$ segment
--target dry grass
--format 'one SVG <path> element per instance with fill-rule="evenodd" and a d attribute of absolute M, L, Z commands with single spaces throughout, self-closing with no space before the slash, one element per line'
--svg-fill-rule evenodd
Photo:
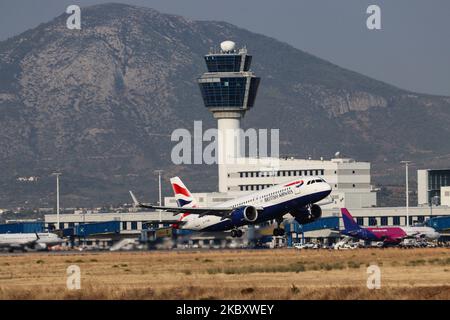
<path fill-rule="evenodd" d="M 346 251 L 248 250 L 208 251 L 166 251 L 125 253 L 47 254 L 33 254 L 14 256 L 0 256 L 0 299 L 450 299 L 450 249 L 422 249 L 404 250 L 392 248 L 388 249 L 370 249 Z M 72 291 L 66 290 L 66 268 L 74 263 L 82 269 L 81 290 Z M 373 263 L 378 264 L 382 270 L 381 290 L 368 290 L 366 286 L 367 277 L 366 266 Z"/>

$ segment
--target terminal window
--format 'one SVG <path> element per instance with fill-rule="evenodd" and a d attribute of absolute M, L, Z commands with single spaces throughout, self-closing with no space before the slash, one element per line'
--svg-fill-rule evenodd
<path fill-rule="evenodd" d="M 375 226 L 377 225 L 377 221 L 375 217 L 370 217 L 369 220 L 369 226 Z"/>
<path fill-rule="evenodd" d="M 381 217 L 381 225 L 383 226 L 387 226 L 388 224 L 388 217 Z"/>
<path fill-rule="evenodd" d="M 396 216 L 394 217 L 393 218 L 393 224 L 396 225 L 400 225 L 400 217 Z"/>

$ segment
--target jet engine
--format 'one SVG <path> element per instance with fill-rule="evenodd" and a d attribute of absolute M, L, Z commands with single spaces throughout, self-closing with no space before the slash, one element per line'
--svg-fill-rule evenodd
<path fill-rule="evenodd" d="M 242 207 L 238 208 L 232 213 L 231 218 L 232 222 L 237 225 L 242 224 L 244 224 L 241 222 L 245 221 L 251 223 L 252 223 L 256 221 L 258 217 L 258 213 L 257 209 L 253 206 L 245 206 L 247 207 Z"/>
<path fill-rule="evenodd" d="M 306 224 L 315 221 L 321 217 L 322 213 L 322 211 L 319 205 L 315 204 L 311 205 L 312 206 L 302 208 L 296 211 L 290 213 L 295 217 L 295 220 L 300 224 Z"/>

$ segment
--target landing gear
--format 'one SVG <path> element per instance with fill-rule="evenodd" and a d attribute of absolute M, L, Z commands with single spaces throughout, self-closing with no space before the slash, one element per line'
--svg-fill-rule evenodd
<path fill-rule="evenodd" d="M 233 238 L 237 238 L 235 237 L 239 238 L 242 237 L 243 233 L 242 230 L 238 229 L 234 229 L 232 230 L 231 231 L 231 235 Z"/>
<path fill-rule="evenodd" d="M 273 236 L 284 236 L 285 234 L 285 230 L 279 226 L 282 224 L 283 220 L 283 218 L 281 217 L 276 219 L 277 225 L 277 226 L 273 231 Z"/>

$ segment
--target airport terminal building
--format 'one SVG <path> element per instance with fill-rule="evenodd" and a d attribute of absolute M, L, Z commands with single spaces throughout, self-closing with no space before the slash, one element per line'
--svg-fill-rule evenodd
<path fill-rule="evenodd" d="M 418 205 L 421 206 L 438 205 L 442 202 L 449 204 L 450 202 L 450 190 L 444 187 L 450 187 L 450 169 L 426 169 L 422 170 L 418 170 L 417 174 L 418 194 Z"/>

